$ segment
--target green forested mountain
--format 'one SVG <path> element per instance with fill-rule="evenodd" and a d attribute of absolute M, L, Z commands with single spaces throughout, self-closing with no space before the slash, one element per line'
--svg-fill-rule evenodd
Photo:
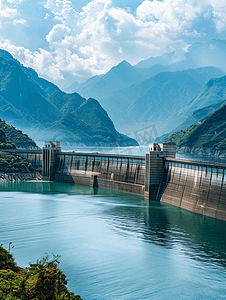
<path fill-rule="evenodd" d="M 183 123 L 178 126 L 172 131 L 166 134 L 163 135 L 158 139 L 162 142 L 169 136 L 176 132 L 183 130 L 189 127 L 194 124 L 198 123 L 200 120 L 214 112 L 219 108 L 226 104 L 226 100 L 223 100 L 216 103 L 194 111 L 191 116 L 186 119 Z"/>
<path fill-rule="evenodd" d="M 87 100 L 83 98 L 77 93 L 67 94 L 51 83 L 43 79 L 39 78 L 34 70 L 24 67 L 7 52 L 0 49 L 0 117 L 9 123 L 28 132 L 31 137 L 37 140 L 57 140 L 72 143 L 79 145 L 107 145 L 116 146 L 137 145 L 136 141 L 119 133 L 115 128 L 114 125 L 106 112 L 96 100 L 92 99 Z"/>
<path fill-rule="evenodd" d="M 175 142 L 179 148 L 186 147 L 194 150 L 197 149 L 206 149 L 206 148 L 210 149 L 214 152 L 221 151 L 226 151 L 226 104 L 220 108 L 212 114 L 209 115 L 203 119 L 199 122 L 185 129 L 175 133 L 169 136 L 164 142 Z"/>
<path fill-rule="evenodd" d="M 24 134 L 21 130 L 17 129 L 13 126 L 6 124 L 6 122 L 0 119 L 0 139 L 1 143 L 5 143 L 9 142 L 14 144 L 19 148 L 36 148 L 38 147 L 34 141 L 26 134 Z M 1 148 L 5 148 L 3 144 Z"/>

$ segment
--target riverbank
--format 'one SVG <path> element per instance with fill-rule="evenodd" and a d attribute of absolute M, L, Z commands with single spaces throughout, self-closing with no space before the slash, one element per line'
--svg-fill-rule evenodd
<path fill-rule="evenodd" d="M 38 181 L 42 180 L 42 178 L 41 174 L 37 172 L 19 173 L 1 173 L 0 171 L 0 182 L 9 181 L 23 181 L 38 180 Z"/>
<path fill-rule="evenodd" d="M 5 152 L 1 151 L 0 154 L 0 182 L 5 181 L 19 181 L 38 180 L 42 180 L 42 176 L 41 175 L 26 159 L 19 156 L 14 155 L 9 152 Z"/>

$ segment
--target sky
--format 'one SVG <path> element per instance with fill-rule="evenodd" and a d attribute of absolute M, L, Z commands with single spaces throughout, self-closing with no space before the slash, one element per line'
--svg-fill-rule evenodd
<path fill-rule="evenodd" d="M 61 87 L 69 85 L 76 81 L 80 83 L 92 76 L 105 73 L 112 67 L 125 60 L 133 65 L 151 56 L 158 56 L 168 52 L 177 51 L 179 60 L 188 49 L 190 45 L 196 42 L 204 42 L 213 39 L 226 39 L 226 0 L 127 0 L 40 0 L 0 0 L 0 48 L 8 51 L 23 64 L 36 70 L 40 77 L 45 78 Z"/>

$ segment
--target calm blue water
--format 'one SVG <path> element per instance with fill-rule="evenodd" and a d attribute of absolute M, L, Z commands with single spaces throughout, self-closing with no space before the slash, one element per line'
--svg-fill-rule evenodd
<path fill-rule="evenodd" d="M 85 299 L 121 299 L 125 300 L 150 299 L 226 299 L 226 222 L 221 221 L 199 215 L 168 205 L 155 202 L 148 204 L 142 197 L 114 191 L 102 189 L 97 190 L 87 186 L 44 182 L 26 182 L 12 183 L 0 183 L 0 242 L 7 248 L 9 242 L 13 242 L 14 247 L 12 251 L 18 265 L 24 267 L 42 257 L 46 253 L 52 253 L 61 255 L 61 267 L 69 279 L 68 288 Z"/>

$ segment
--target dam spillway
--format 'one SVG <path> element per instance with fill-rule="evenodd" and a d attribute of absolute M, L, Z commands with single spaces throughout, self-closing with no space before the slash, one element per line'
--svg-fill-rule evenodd
<path fill-rule="evenodd" d="M 82 184 L 97 188 L 106 188 L 139 195 L 143 195 L 145 199 L 152 201 L 160 201 L 172 205 L 197 213 L 226 221 L 226 164 L 175 159 L 175 154 L 176 148 L 175 144 L 155 143 L 149 145 L 149 151 L 145 151 L 145 156 L 120 155 L 97 153 L 91 153 L 67 152 L 61 151 L 59 142 L 46 142 L 46 146 L 41 150 L 30 150 L 14 149 L 10 150 L 11 153 L 25 158 L 35 166 L 39 172 L 43 174 L 43 179 L 57 182 Z"/>

